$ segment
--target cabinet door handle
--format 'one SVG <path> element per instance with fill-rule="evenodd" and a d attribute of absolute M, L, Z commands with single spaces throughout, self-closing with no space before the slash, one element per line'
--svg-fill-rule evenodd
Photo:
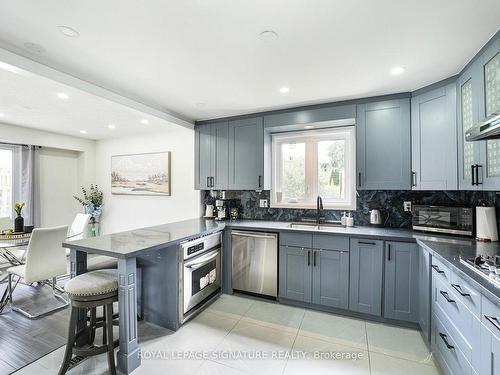
<path fill-rule="evenodd" d="M 214 177 L 211 177 L 211 187 L 214 187 Z"/>
<path fill-rule="evenodd" d="M 447 335 L 443 334 L 444 333 L 439 333 L 440 336 L 443 341 L 448 349 L 454 349 L 455 347 L 449 344 L 448 340 L 447 339 Z"/>
<path fill-rule="evenodd" d="M 358 185 L 359 187 L 363 186 L 361 184 L 361 172 L 358 172 Z"/>
<path fill-rule="evenodd" d="M 377 244 L 374 242 L 368 242 L 360 241 L 357 243 L 361 244 L 374 246 Z"/>
<path fill-rule="evenodd" d="M 480 182 L 479 181 L 479 168 L 482 168 L 482 165 L 480 165 L 476 164 L 475 169 L 475 175 L 476 185 L 481 185 L 484 183 Z"/>
<path fill-rule="evenodd" d="M 445 272 L 439 269 L 440 268 L 436 265 L 432 265 L 431 267 L 438 273 L 440 274 L 444 274 Z"/>
<path fill-rule="evenodd" d="M 316 263 L 317 251 L 314 251 L 313 256 L 313 266 L 316 267 Z"/>
<path fill-rule="evenodd" d="M 417 172 L 413 171 L 411 172 L 412 176 L 412 186 L 416 187 L 417 186 L 416 173 Z"/>
<path fill-rule="evenodd" d="M 391 261 L 391 246 L 392 245 L 388 244 L 388 261 Z"/>
<path fill-rule="evenodd" d="M 310 253 L 311 253 L 309 249 L 308 251 L 308 256 L 307 254 L 308 262 L 308 266 L 310 266 L 310 259 L 311 261 L 310 257 Z"/>
<path fill-rule="evenodd" d="M 475 174 L 475 165 L 471 165 L 471 180 L 472 186 L 476 186 L 474 178 Z"/>
<path fill-rule="evenodd" d="M 207 176 L 207 181 L 206 186 L 209 187 L 210 187 L 210 178 L 211 177 Z"/>
<path fill-rule="evenodd" d="M 468 293 L 464 293 L 460 285 L 456 284 L 451 284 L 451 285 L 460 295 L 466 297 L 464 296 L 470 297 L 470 294 Z"/>
<path fill-rule="evenodd" d="M 262 186 L 261 181 L 261 177 L 259 174 L 258 179 L 258 187 L 260 188 Z"/>
<path fill-rule="evenodd" d="M 499 330 L 500 330 L 500 326 L 498 318 L 496 317 L 485 315 L 483 316 L 494 326 Z"/>
<path fill-rule="evenodd" d="M 448 293 L 444 291 L 440 291 L 440 293 L 447 301 L 447 302 L 451 303 L 455 303 L 455 300 L 453 300 L 450 298 Z"/>

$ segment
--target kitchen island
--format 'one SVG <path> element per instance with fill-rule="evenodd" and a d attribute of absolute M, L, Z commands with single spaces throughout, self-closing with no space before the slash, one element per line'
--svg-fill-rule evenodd
<path fill-rule="evenodd" d="M 173 322 L 171 316 L 177 313 L 176 297 L 170 299 L 169 303 L 164 299 L 164 295 L 177 296 L 177 282 L 168 282 L 178 278 L 179 262 L 179 244 L 190 239 L 222 231 L 225 226 L 213 220 L 197 219 L 191 219 L 183 221 L 127 231 L 64 243 L 63 246 L 71 250 L 70 259 L 70 267 L 71 277 L 87 272 L 87 254 L 98 254 L 117 258 L 118 269 L 119 336 L 119 350 L 117 355 L 118 369 L 125 374 L 129 374 L 140 365 L 139 349 L 137 331 L 138 299 L 146 305 L 141 307 L 141 311 L 147 311 L 143 319 L 168 327 L 178 322 Z M 154 308 L 148 313 L 147 303 L 163 306 L 171 312 L 165 311 L 156 312 Z M 78 328 L 86 327 L 86 315 L 81 313 Z"/>

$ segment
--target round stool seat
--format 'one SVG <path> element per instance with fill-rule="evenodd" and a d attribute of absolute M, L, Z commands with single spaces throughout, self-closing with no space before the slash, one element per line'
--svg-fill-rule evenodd
<path fill-rule="evenodd" d="M 117 293 L 118 287 L 117 274 L 117 270 L 111 269 L 106 269 L 102 270 L 98 270 L 82 274 L 72 279 L 66 284 L 64 288 L 68 295 L 72 299 L 87 298 L 92 297 L 99 298 L 108 296 L 113 293 Z"/>

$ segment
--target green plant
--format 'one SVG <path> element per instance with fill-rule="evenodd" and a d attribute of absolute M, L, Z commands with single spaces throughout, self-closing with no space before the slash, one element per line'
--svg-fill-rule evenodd
<path fill-rule="evenodd" d="M 103 192 L 99 189 L 97 185 L 91 184 L 88 192 L 82 185 L 81 189 L 83 194 L 83 198 L 75 196 L 74 197 L 78 202 L 84 206 L 92 205 L 94 208 L 98 208 L 102 206 L 103 202 Z"/>

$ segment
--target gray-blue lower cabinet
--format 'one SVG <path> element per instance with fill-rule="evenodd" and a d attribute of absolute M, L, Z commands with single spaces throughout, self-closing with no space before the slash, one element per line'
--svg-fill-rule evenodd
<path fill-rule="evenodd" d="M 418 323 L 427 341 L 430 342 L 431 318 L 431 255 L 425 248 L 421 247 L 418 250 L 419 255 L 418 278 Z"/>
<path fill-rule="evenodd" d="M 384 295 L 384 317 L 386 318 L 412 322 L 418 322 L 418 246 L 414 243 L 410 243 L 387 241 L 385 245 L 386 249 L 385 260 Z"/>
<path fill-rule="evenodd" d="M 345 251 L 319 250 L 313 250 L 313 303 L 331 307 L 348 309 L 349 274 L 349 252 Z"/>
<path fill-rule="evenodd" d="M 280 246 L 279 257 L 279 296 L 288 299 L 304 302 L 312 302 L 312 250 L 307 248 L 294 247 L 288 246 Z"/>
<path fill-rule="evenodd" d="M 496 335 L 500 333 L 500 328 L 495 328 L 496 334 L 492 333 L 486 326 L 482 324 L 481 327 L 481 359 L 479 371 L 479 375 L 483 375 L 500 374 L 500 338 Z"/>
<path fill-rule="evenodd" d="M 350 276 L 349 299 L 349 309 L 355 311 L 363 313 L 381 316 L 383 268 L 383 251 L 384 253 L 383 241 L 377 240 L 362 239 L 350 238 Z"/>

